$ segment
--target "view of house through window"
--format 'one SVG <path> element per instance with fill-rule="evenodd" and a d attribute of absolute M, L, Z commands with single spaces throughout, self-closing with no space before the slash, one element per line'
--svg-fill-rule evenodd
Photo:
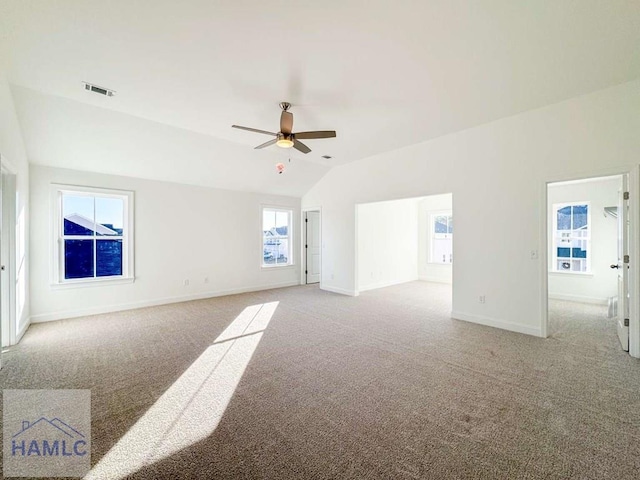
<path fill-rule="evenodd" d="M 264 207 L 263 210 L 263 224 L 262 231 L 263 239 L 262 243 L 263 251 L 263 266 L 273 266 L 288 265 L 292 264 L 291 251 L 292 246 L 291 235 L 291 229 L 292 211 L 283 209 L 269 208 Z"/>
<path fill-rule="evenodd" d="M 58 232 L 59 251 L 58 264 L 61 283 L 66 280 L 93 279 L 109 277 L 127 277 L 131 260 L 128 256 L 127 241 L 130 233 L 127 226 L 129 194 L 84 192 L 80 190 L 62 190 L 58 192 L 59 197 Z"/>
<path fill-rule="evenodd" d="M 432 214 L 430 223 L 431 229 L 431 250 L 430 263 L 451 264 L 453 259 L 452 241 L 453 231 L 452 213 L 444 213 L 442 214 Z"/>
<path fill-rule="evenodd" d="M 590 214 L 588 202 L 566 204 L 553 204 L 554 217 L 554 233 L 553 270 L 559 272 L 590 272 Z"/>

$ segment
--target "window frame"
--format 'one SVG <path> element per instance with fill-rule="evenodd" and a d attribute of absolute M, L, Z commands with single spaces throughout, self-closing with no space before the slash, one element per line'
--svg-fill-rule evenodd
<path fill-rule="evenodd" d="M 453 258 L 452 260 L 453 253 L 453 248 L 451 250 L 451 260 L 448 262 L 440 262 L 434 260 L 434 248 L 435 244 L 434 240 L 436 239 L 435 227 L 435 223 L 436 217 L 446 216 L 451 218 L 451 223 L 453 223 L 453 215 L 452 210 L 444 210 L 442 211 L 435 211 L 429 212 L 429 248 L 428 263 L 435 265 L 453 265 Z M 450 238 L 453 247 L 453 233 L 446 233 L 446 238 Z"/>
<path fill-rule="evenodd" d="M 552 261 L 550 273 L 569 275 L 592 275 L 592 210 L 590 201 L 572 201 L 552 204 L 552 226 L 551 249 L 552 251 L 550 256 Z M 586 267 L 585 271 L 563 270 L 558 269 L 558 262 L 559 258 L 569 258 L 570 263 L 574 259 L 572 249 L 570 246 L 570 257 L 558 257 L 557 247 L 557 239 L 560 238 L 558 227 L 558 211 L 564 208 L 574 206 L 587 206 L 587 231 L 588 233 L 586 237 L 569 237 L 569 240 L 578 239 L 586 241 Z M 573 211 L 572 213 L 572 228 L 573 226 Z M 573 232 L 573 228 L 569 230 Z"/>
<path fill-rule="evenodd" d="M 134 192 L 132 191 L 83 186 L 56 184 L 51 184 L 50 196 L 51 200 L 51 274 L 51 287 L 56 288 L 67 288 L 93 286 L 103 286 L 108 284 L 131 283 L 135 280 L 134 267 Z M 64 235 L 64 220 L 62 199 L 65 194 L 80 196 L 110 198 L 117 198 L 123 200 L 123 235 L 103 237 L 105 240 L 122 239 L 122 275 L 65 279 L 64 240 L 75 235 Z M 102 238 L 94 236 L 83 236 L 83 239 L 93 239 Z"/>
<path fill-rule="evenodd" d="M 260 212 L 260 262 L 261 268 L 266 270 L 293 267 L 295 264 L 293 256 L 294 230 L 294 212 L 293 208 L 281 206 L 267 205 L 261 205 Z M 265 264 L 264 259 L 264 215 L 265 211 L 282 212 L 288 214 L 288 234 L 285 236 L 278 236 L 278 238 L 286 238 L 288 241 L 288 263 L 283 263 Z"/>

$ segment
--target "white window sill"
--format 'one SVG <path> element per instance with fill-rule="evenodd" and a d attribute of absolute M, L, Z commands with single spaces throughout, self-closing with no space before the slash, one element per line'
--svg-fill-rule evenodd
<path fill-rule="evenodd" d="M 548 273 L 552 275 L 564 276 L 566 275 L 573 276 L 592 277 L 594 276 L 592 272 L 585 272 L 565 271 L 549 271 Z"/>
<path fill-rule="evenodd" d="M 101 287 L 134 283 L 135 279 L 134 277 L 124 277 L 122 278 L 112 278 L 88 279 L 80 279 L 51 284 L 51 288 L 54 290 L 63 289 L 93 287 Z"/>
<path fill-rule="evenodd" d="M 427 262 L 427 265 L 438 266 L 452 266 L 452 262 L 443 263 L 441 262 Z"/>
<path fill-rule="evenodd" d="M 295 268 L 295 264 L 285 264 L 281 265 L 262 265 L 261 268 L 263 270 L 271 270 L 288 269 Z"/>

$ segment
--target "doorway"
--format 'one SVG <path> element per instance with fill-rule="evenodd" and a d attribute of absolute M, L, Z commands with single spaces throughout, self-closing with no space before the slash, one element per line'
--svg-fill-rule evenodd
<path fill-rule="evenodd" d="M 356 285 L 358 293 L 415 281 L 425 282 L 445 295 L 450 308 L 451 287 L 453 280 L 453 197 L 450 193 L 413 198 L 358 204 L 356 222 Z"/>
<path fill-rule="evenodd" d="M 628 191 L 629 174 L 547 183 L 547 306 L 548 332 L 553 336 L 574 335 L 577 342 L 587 342 L 597 346 L 607 345 L 629 351 L 630 287 L 629 251 L 632 245 L 628 220 L 630 200 Z"/>
<path fill-rule="evenodd" d="M 303 211 L 304 222 L 303 223 L 303 236 L 304 284 L 312 284 L 319 283 L 321 279 L 321 211 L 317 209 L 315 210 L 307 210 Z"/>

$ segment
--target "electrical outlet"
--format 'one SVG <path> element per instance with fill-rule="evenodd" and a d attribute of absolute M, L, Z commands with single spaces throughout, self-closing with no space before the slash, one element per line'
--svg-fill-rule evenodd
<path fill-rule="evenodd" d="M 185 279 L 183 283 L 185 287 L 186 286 L 189 286 L 189 279 Z"/>
<path fill-rule="evenodd" d="M 484 295 L 480 295 L 479 298 L 479 303 L 484 304 L 486 301 L 486 296 Z"/>
<path fill-rule="evenodd" d="M 204 277 L 204 283 L 207 284 L 209 283 L 209 277 Z"/>

